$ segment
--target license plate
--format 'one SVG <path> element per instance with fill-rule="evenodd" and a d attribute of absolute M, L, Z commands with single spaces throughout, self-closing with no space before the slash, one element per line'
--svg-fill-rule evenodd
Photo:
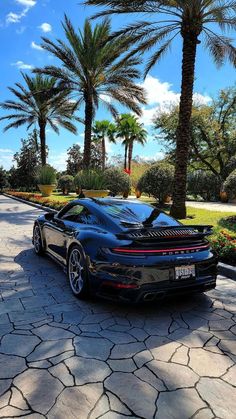
<path fill-rule="evenodd" d="M 195 265 L 190 265 L 186 266 L 179 266 L 175 267 L 175 277 L 177 280 L 182 279 L 187 279 L 193 277 L 195 277 Z"/>

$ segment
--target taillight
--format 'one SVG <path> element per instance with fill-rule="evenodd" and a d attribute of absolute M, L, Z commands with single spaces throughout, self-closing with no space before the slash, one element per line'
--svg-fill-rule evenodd
<path fill-rule="evenodd" d="M 114 253 L 125 254 L 143 255 L 158 254 L 166 255 L 171 253 L 172 254 L 187 253 L 196 252 L 200 250 L 205 250 L 209 248 L 209 244 L 205 244 L 203 245 L 187 247 L 175 248 L 154 249 L 135 249 L 122 247 L 120 248 L 114 248 L 110 250 Z"/>

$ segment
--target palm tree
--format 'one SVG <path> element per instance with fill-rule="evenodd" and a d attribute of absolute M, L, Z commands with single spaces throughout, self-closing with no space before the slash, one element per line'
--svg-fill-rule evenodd
<path fill-rule="evenodd" d="M 115 138 L 116 128 L 115 124 L 114 124 L 107 120 L 104 120 L 100 121 L 95 121 L 95 123 L 93 127 L 93 140 L 101 142 L 102 148 L 102 170 L 106 169 L 105 168 L 106 160 L 106 140 L 107 138 L 110 142 L 115 143 Z"/>
<path fill-rule="evenodd" d="M 73 98 L 76 98 L 76 102 L 78 106 L 84 103 L 84 119 L 81 121 L 85 124 L 84 137 L 84 156 L 83 163 L 84 167 L 89 167 L 90 161 L 91 147 L 92 125 L 96 110 L 101 102 L 116 118 L 118 113 L 113 102 L 115 101 L 129 108 L 137 114 L 141 113 L 139 103 L 146 103 L 144 92 L 143 88 L 135 84 L 134 80 L 139 77 L 139 72 L 135 67 L 139 63 L 139 59 L 131 57 L 124 59 L 123 55 L 126 50 L 126 46 L 124 46 L 124 36 L 120 39 L 109 40 L 111 33 L 110 20 L 104 20 L 101 24 L 97 24 L 93 30 L 90 22 L 86 20 L 84 26 L 83 31 L 76 31 L 67 16 L 63 24 L 64 31 L 67 39 L 67 43 L 60 40 L 54 42 L 44 37 L 42 47 L 58 58 L 62 64 L 60 67 L 52 66 L 48 66 L 43 69 L 36 69 L 36 72 L 46 74 L 55 77 L 60 80 L 62 88 L 70 89 Z"/>
<path fill-rule="evenodd" d="M 190 123 L 192 107 L 195 67 L 197 47 L 203 37 L 205 46 L 209 51 L 218 66 L 222 65 L 227 58 L 236 67 L 236 50 L 230 38 L 221 34 L 224 32 L 236 29 L 236 19 L 235 15 L 236 7 L 236 1 L 221 0 L 133 0 L 129 2 L 125 0 L 85 0 L 85 4 L 109 6 L 108 8 L 100 12 L 95 16 L 104 16 L 112 14 L 137 13 L 146 14 L 148 19 L 136 22 L 127 26 L 121 30 L 116 32 L 113 36 L 118 37 L 123 33 L 130 37 L 130 41 L 135 46 L 128 56 L 138 53 L 143 53 L 156 48 L 146 64 L 145 76 L 156 63 L 169 49 L 173 40 L 179 35 L 182 37 L 183 46 L 182 57 L 182 79 L 178 127 L 176 133 L 176 160 L 173 202 L 171 214 L 178 218 L 186 218 L 186 212 L 185 202 L 186 196 L 186 179 L 190 140 Z M 215 33 L 215 26 L 219 26 L 221 33 Z"/>
<path fill-rule="evenodd" d="M 56 79 L 52 77 L 43 77 L 42 75 L 30 76 L 22 74 L 27 87 L 19 83 L 14 84 L 17 87 L 9 87 L 9 89 L 15 96 L 18 100 L 8 100 L 0 104 L 0 108 L 14 112 L 0 118 L 0 120 L 9 120 L 10 122 L 4 129 L 4 131 L 27 124 L 27 130 L 34 125 L 38 125 L 39 131 L 41 158 L 42 165 L 46 164 L 47 151 L 46 150 L 46 128 L 48 124 L 58 135 L 59 133 L 58 125 L 64 128 L 75 134 L 77 133 L 77 129 L 71 121 L 73 118 L 73 114 L 76 108 L 75 104 L 68 101 L 68 91 L 64 90 L 58 89 L 58 84 Z"/>
<path fill-rule="evenodd" d="M 131 165 L 133 153 L 134 142 L 144 145 L 146 141 L 147 135 L 147 131 L 143 128 L 143 124 L 141 124 L 135 116 L 131 114 L 123 114 L 117 119 L 116 134 L 117 138 L 123 139 L 122 143 L 125 147 L 124 162 L 124 170 L 131 172 Z"/>

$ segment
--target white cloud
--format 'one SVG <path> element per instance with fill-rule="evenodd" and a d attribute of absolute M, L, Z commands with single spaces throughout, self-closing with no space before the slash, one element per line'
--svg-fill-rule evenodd
<path fill-rule="evenodd" d="M 42 23 L 39 27 L 44 33 L 51 32 L 52 30 L 52 26 L 48 23 Z"/>
<path fill-rule="evenodd" d="M 19 35 L 23 34 L 25 32 L 26 28 L 25 26 L 22 26 L 18 29 L 16 29 L 16 33 Z"/>
<path fill-rule="evenodd" d="M 51 154 L 49 150 L 49 155 L 48 160 L 49 164 L 53 166 L 56 170 L 61 171 L 65 170 L 66 168 L 66 161 L 68 157 L 67 152 L 63 152 L 56 154 Z"/>
<path fill-rule="evenodd" d="M 10 149 L 6 149 L 2 148 L 0 150 L 1 155 L 0 156 L 0 166 L 3 166 L 7 171 L 12 166 L 13 160 L 14 151 Z"/>
<path fill-rule="evenodd" d="M 13 153 L 13 150 L 9 149 L 0 148 L 0 153 Z"/>
<path fill-rule="evenodd" d="M 17 13 L 19 14 L 12 12 L 8 13 L 6 17 L 6 24 L 15 23 L 19 23 L 21 21 L 22 17 L 23 17 L 27 14 L 23 11 L 22 13 Z"/>
<path fill-rule="evenodd" d="M 17 63 L 13 63 L 10 65 L 15 66 L 19 69 L 26 70 L 26 69 L 30 70 L 34 67 L 32 65 L 24 63 L 25 62 L 18 60 L 20 61 L 15 62 Z"/>
<path fill-rule="evenodd" d="M 31 48 L 38 50 L 43 51 L 43 48 L 38 44 L 33 41 L 31 43 Z"/>
<path fill-rule="evenodd" d="M 22 12 L 21 13 L 9 12 L 6 17 L 6 23 L 7 25 L 13 23 L 19 23 L 23 17 L 25 17 L 28 12 L 30 9 L 32 7 L 36 5 L 36 0 L 16 0 L 16 2 L 20 5 L 24 6 L 24 8 Z"/>
<path fill-rule="evenodd" d="M 17 3 L 24 6 L 29 8 L 35 6 L 36 4 L 36 0 L 16 0 Z"/>
<path fill-rule="evenodd" d="M 148 126 L 152 124 L 152 120 L 155 114 L 159 112 L 167 112 L 174 106 L 178 105 L 180 97 L 180 93 L 174 92 L 171 88 L 171 84 L 167 82 L 161 82 L 158 78 L 148 75 L 144 82 L 140 85 L 145 88 L 147 95 L 148 106 L 142 108 L 143 114 L 141 118 L 141 122 L 145 125 Z M 195 103 L 200 104 L 208 104 L 211 100 L 210 96 L 199 94 L 201 93 L 195 93 L 193 98 Z"/>

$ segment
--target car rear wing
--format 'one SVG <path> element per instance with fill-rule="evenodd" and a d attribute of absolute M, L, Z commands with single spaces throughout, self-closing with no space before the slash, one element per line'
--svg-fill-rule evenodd
<path fill-rule="evenodd" d="M 213 233 L 212 228 L 214 226 L 208 225 L 181 225 L 179 226 L 169 226 L 152 228 L 130 229 L 125 232 L 118 235 L 121 238 L 129 238 L 134 240 L 137 239 L 147 239 L 145 238 L 152 239 L 182 239 L 180 238 L 187 239 L 202 239 L 207 236 L 211 235 Z"/>

